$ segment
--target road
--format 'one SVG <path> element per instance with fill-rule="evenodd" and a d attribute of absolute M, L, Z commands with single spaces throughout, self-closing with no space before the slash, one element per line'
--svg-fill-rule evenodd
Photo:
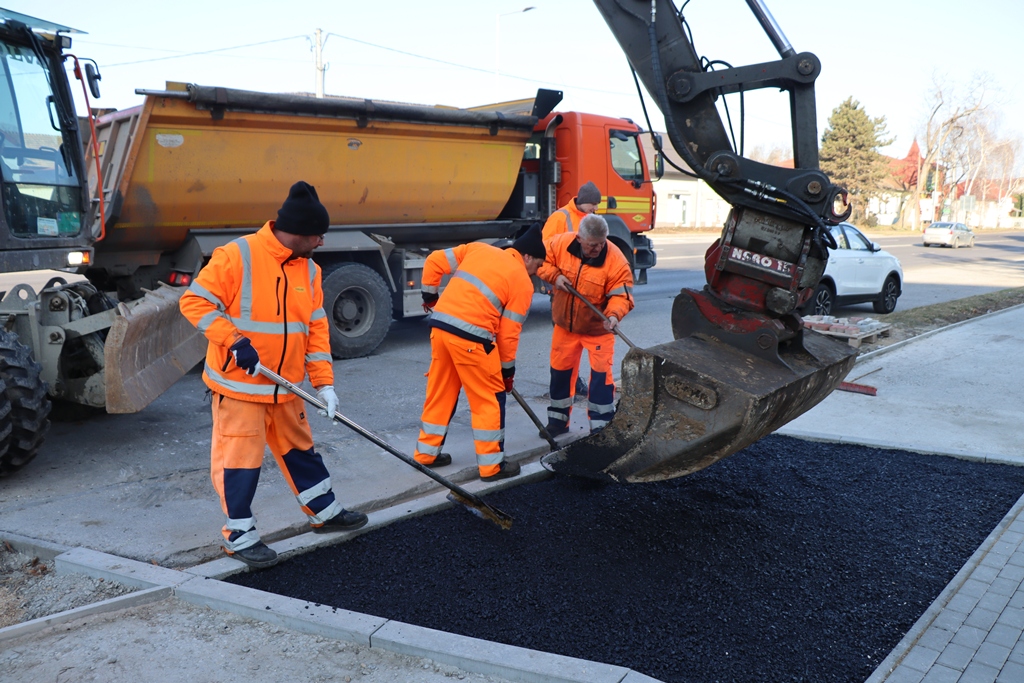
<path fill-rule="evenodd" d="M 975 248 L 953 249 L 922 246 L 920 234 L 906 233 L 892 235 L 867 233 L 869 237 L 900 260 L 905 278 L 903 293 L 897 304 L 897 311 L 948 301 L 1007 288 L 1024 286 L 1024 233 L 1017 231 L 978 231 Z M 652 236 L 658 255 L 658 266 L 649 272 L 649 285 L 636 287 L 637 302 L 673 296 L 683 287 L 700 289 L 704 285 L 703 256 L 706 249 L 718 236 L 711 234 L 658 234 L 656 230 Z M 835 315 L 874 315 L 871 303 L 835 307 Z"/>

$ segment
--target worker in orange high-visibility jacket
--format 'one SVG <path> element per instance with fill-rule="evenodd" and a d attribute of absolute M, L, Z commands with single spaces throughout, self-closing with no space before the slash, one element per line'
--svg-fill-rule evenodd
<path fill-rule="evenodd" d="M 549 216 L 543 227 L 542 236 L 545 243 L 555 235 L 567 232 L 576 233 L 583 218 L 595 212 L 601 201 L 601 193 L 598 187 L 592 182 L 588 181 L 579 188 L 577 195 L 566 204 L 555 211 Z"/>
<path fill-rule="evenodd" d="M 491 481 L 516 476 L 520 470 L 518 463 L 505 461 L 504 449 L 505 399 L 513 384 L 516 356 L 522 324 L 526 321 L 534 291 L 531 279 L 544 260 L 545 254 L 539 222 L 505 250 L 481 243 L 471 243 L 430 253 L 424 265 L 422 279 L 424 307 L 431 310 L 431 358 L 420 430 L 414 456 L 416 461 L 432 468 L 451 464 L 451 456 L 441 451 L 461 390 L 465 391 L 470 408 L 478 470 L 482 480 Z M 444 275 L 453 276 L 439 297 L 438 290 Z"/>
<path fill-rule="evenodd" d="M 550 400 L 547 429 L 554 436 L 567 433 L 582 350 L 587 349 L 591 369 L 588 400 L 588 418 L 591 432 L 604 427 L 614 415 L 614 329 L 634 306 L 632 273 L 627 260 L 617 247 L 608 243 L 608 226 L 603 216 L 592 214 L 582 219 L 578 232 L 557 235 L 545 243 L 547 254 L 545 262 L 537 276 L 554 285 L 552 312 L 554 323 L 550 360 Z M 569 283 L 609 319 L 606 323 L 566 288 Z"/>
<path fill-rule="evenodd" d="M 251 508 L 266 445 L 269 449 L 315 531 L 352 530 L 366 524 L 366 514 L 344 509 L 333 494 L 330 476 L 321 456 L 315 450 L 302 401 L 259 373 L 261 363 L 297 385 L 307 376 L 328 408 L 320 413 L 332 420 L 338 405 L 334 382 L 328 323 L 323 305 L 321 271 L 311 257 L 329 227 L 329 216 L 312 186 L 302 181 L 293 184 L 276 220 L 269 221 L 257 232 L 237 239 L 217 249 L 180 300 L 180 310 L 209 340 L 203 378 L 212 393 L 213 431 L 211 449 L 211 477 L 228 520 L 222 530 L 225 552 L 257 569 L 277 563 L 277 554 L 260 540 Z"/>

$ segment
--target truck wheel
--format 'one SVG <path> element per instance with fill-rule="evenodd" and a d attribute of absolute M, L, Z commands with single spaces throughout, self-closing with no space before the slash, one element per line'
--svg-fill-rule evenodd
<path fill-rule="evenodd" d="M 0 458 L 0 476 L 6 476 L 20 469 L 35 457 L 50 426 L 49 417 L 51 406 L 45 384 L 41 378 L 42 367 L 32 358 L 30 349 L 19 341 L 15 333 L 0 330 L 0 378 L 6 386 L 3 397 L 10 405 L 9 422 L 11 426 L 10 443 Z"/>
<path fill-rule="evenodd" d="M 392 318 L 391 294 L 384 280 L 376 271 L 362 264 L 348 262 L 328 266 L 323 277 L 324 307 L 330 326 L 331 355 L 339 359 L 352 358 L 368 355 L 377 347 L 387 334 Z"/>

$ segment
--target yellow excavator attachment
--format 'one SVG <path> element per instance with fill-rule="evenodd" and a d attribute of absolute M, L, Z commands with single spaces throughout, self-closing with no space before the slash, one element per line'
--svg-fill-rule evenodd
<path fill-rule="evenodd" d="M 134 302 L 118 304 L 116 317 L 108 333 L 104 350 L 105 368 L 106 408 L 108 413 L 134 413 L 144 408 L 185 374 L 206 355 L 207 339 L 182 316 L 178 307 L 178 300 L 186 288 L 162 285 Z"/>
<path fill-rule="evenodd" d="M 738 451 L 779 428 L 820 402 L 842 382 L 855 363 L 857 351 L 848 345 L 812 331 L 795 330 L 793 336 L 784 342 L 763 329 L 751 334 L 726 331 L 709 323 L 696 307 L 695 294 L 685 289 L 676 299 L 672 316 L 675 341 L 645 349 L 635 347 L 628 352 L 622 363 L 621 396 L 616 413 L 605 428 L 543 457 L 542 462 L 555 472 L 609 481 L 634 483 L 663 480 L 690 474 Z"/>

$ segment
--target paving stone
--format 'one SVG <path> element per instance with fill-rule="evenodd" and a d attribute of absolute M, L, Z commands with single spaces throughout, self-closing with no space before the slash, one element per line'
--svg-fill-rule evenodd
<path fill-rule="evenodd" d="M 1006 661 L 1010 652 L 1010 648 L 999 645 L 989 642 L 984 642 L 978 649 L 974 657 L 974 661 L 988 666 L 1000 669 Z"/>
<path fill-rule="evenodd" d="M 971 578 L 982 582 L 988 584 L 998 576 L 998 572 L 1005 565 L 1005 561 L 997 566 L 991 565 L 986 565 L 983 560 L 983 564 L 977 567 L 971 574 Z"/>
<path fill-rule="evenodd" d="M 1024 587 L 1017 590 L 1011 598 L 1008 605 L 1015 608 L 1024 608 Z"/>
<path fill-rule="evenodd" d="M 982 573 L 987 576 L 993 570 L 997 571 L 1005 567 L 1011 554 L 1005 553 L 999 553 L 990 550 L 982 560 L 980 565 L 975 571 L 973 575 L 977 577 L 979 571 L 988 570 Z M 990 580 L 994 577 L 994 573 L 989 579 L 981 579 L 984 580 Z"/>
<path fill-rule="evenodd" d="M 1000 540 L 1015 543 L 1019 546 L 1024 540 L 1024 531 L 1016 531 L 1011 528 L 1002 533 Z M 1024 524 L 1020 527 L 1020 529 L 1024 530 Z"/>
<path fill-rule="evenodd" d="M 1024 664 L 1008 661 L 1003 667 L 996 680 L 996 683 L 1019 683 L 1024 680 Z"/>
<path fill-rule="evenodd" d="M 978 604 L 981 598 L 985 597 L 985 595 L 974 597 L 959 592 L 952 597 L 944 608 L 967 614 L 971 612 Z"/>
<path fill-rule="evenodd" d="M 987 633 L 985 630 L 975 627 L 965 625 L 956 632 L 951 642 L 959 644 L 975 650 L 983 643 Z"/>
<path fill-rule="evenodd" d="M 1008 558 L 1014 554 L 1019 549 L 1019 542 L 1010 541 L 1006 539 L 1005 534 L 992 547 L 991 551 L 998 554 L 1004 555 Z"/>
<path fill-rule="evenodd" d="M 992 611 L 1000 614 L 1008 604 L 1010 597 L 1009 595 L 1002 595 L 993 591 L 990 591 L 978 600 L 977 609 Z"/>
<path fill-rule="evenodd" d="M 1018 642 L 1022 633 L 1021 629 L 1002 624 L 997 621 L 996 625 L 992 629 L 988 634 L 986 638 L 986 642 L 991 642 L 998 645 L 1012 649 Z"/>
<path fill-rule="evenodd" d="M 1007 602 L 1013 596 L 1021 585 L 1020 581 L 1007 578 L 1001 574 L 990 584 L 989 591 L 1007 597 Z"/>
<path fill-rule="evenodd" d="M 967 667 L 976 653 L 976 649 L 953 643 L 949 643 L 941 652 L 936 661 L 936 665 L 941 665 L 961 672 Z"/>
<path fill-rule="evenodd" d="M 946 667 L 940 665 L 936 665 L 929 670 L 923 678 L 921 683 L 957 683 L 961 675 L 961 670 Z"/>
<path fill-rule="evenodd" d="M 978 662 L 972 662 L 960 677 L 957 683 L 994 683 L 999 673 L 999 669 L 994 668 Z"/>
<path fill-rule="evenodd" d="M 979 598 L 986 592 L 990 584 L 982 582 L 972 578 L 970 578 L 961 586 L 957 592 L 958 595 L 966 595 Z"/>
<path fill-rule="evenodd" d="M 887 677 L 884 679 L 885 683 L 920 683 L 925 673 L 906 666 L 900 665 Z"/>
<path fill-rule="evenodd" d="M 1014 581 L 1019 585 L 1024 579 L 1024 567 L 1011 564 L 1008 564 L 1000 571 L 999 578 Z"/>
<path fill-rule="evenodd" d="M 1024 664 L 1024 641 L 1018 641 L 1018 642 L 1011 651 L 1008 660 L 1013 661 L 1017 663 Z"/>
<path fill-rule="evenodd" d="M 1008 565 L 1020 566 L 1024 566 L 1024 553 L 1017 552 L 1010 557 L 1007 562 Z"/>
<path fill-rule="evenodd" d="M 927 672 L 937 659 L 941 652 L 922 646 L 917 646 L 912 648 L 903 661 L 901 665 L 923 672 Z"/>
<path fill-rule="evenodd" d="M 1024 608 L 1017 608 L 1008 605 L 1001 613 L 996 622 L 1014 628 L 1020 630 L 1024 629 Z"/>
<path fill-rule="evenodd" d="M 965 619 L 964 623 L 970 626 L 974 626 L 987 631 L 994 625 L 1000 613 L 998 612 L 981 608 L 977 608 Z"/>
<path fill-rule="evenodd" d="M 933 626 L 928 628 L 915 645 L 919 645 L 940 651 L 948 645 L 954 636 L 954 632 Z"/>
<path fill-rule="evenodd" d="M 947 630 L 956 631 L 963 625 L 968 617 L 968 614 L 949 609 L 943 609 L 933 622 L 934 626 Z"/>

